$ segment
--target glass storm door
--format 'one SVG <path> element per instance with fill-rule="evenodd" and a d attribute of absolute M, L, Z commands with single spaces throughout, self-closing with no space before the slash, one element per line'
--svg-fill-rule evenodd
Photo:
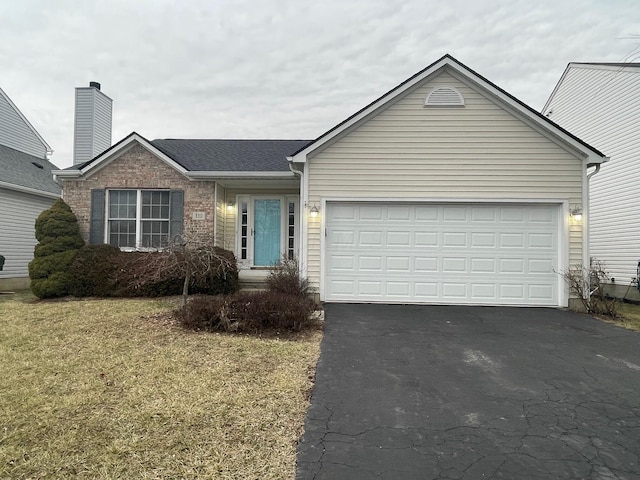
<path fill-rule="evenodd" d="M 270 266 L 276 264 L 280 261 L 281 243 L 281 204 L 280 200 L 274 199 L 255 199 L 254 204 L 254 265 L 259 266 Z"/>

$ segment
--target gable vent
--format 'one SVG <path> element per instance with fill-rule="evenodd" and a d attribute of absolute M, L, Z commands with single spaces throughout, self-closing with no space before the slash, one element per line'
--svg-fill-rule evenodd
<path fill-rule="evenodd" d="M 464 98 L 454 87 L 444 86 L 434 88 L 427 96 L 425 102 L 425 106 L 464 106 Z"/>

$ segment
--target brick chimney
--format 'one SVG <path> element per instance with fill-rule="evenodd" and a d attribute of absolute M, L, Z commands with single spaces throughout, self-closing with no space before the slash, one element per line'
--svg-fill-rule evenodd
<path fill-rule="evenodd" d="M 112 99 L 102 93 L 100 83 L 91 81 L 88 87 L 77 87 L 75 95 L 74 149 L 73 160 L 74 165 L 83 163 L 92 159 L 110 147 L 112 139 Z"/>

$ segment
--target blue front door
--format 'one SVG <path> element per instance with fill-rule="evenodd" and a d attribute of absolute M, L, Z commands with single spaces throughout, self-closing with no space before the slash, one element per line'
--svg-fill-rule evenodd
<path fill-rule="evenodd" d="M 256 199 L 254 202 L 254 265 L 259 266 L 270 266 L 276 264 L 280 261 L 281 249 L 281 204 L 280 200 L 274 199 Z"/>

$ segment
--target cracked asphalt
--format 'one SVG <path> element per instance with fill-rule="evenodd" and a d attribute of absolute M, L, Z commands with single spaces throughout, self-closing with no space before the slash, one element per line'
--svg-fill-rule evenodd
<path fill-rule="evenodd" d="M 583 315 L 555 309 L 488 307 L 325 304 L 325 330 L 305 432 L 298 449 L 296 479 L 344 479 L 640 479 L 640 335 Z"/>

